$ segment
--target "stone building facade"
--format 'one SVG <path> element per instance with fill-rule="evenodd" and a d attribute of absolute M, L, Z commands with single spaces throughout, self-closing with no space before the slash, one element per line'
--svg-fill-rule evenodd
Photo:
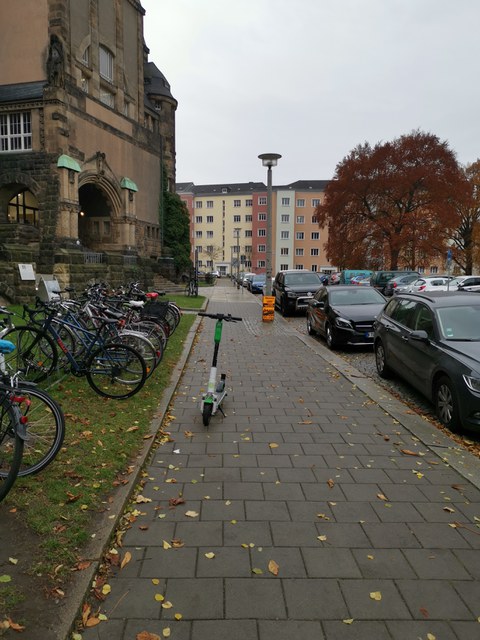
<path fill-rule="evenodd" d="M 13 3 L 2 3 L 2 38 L 0 42 L 0 243 L 0 293 L 12 294 L 18 279 L 16 263 L 33 263 L 37 272 L 59 274 L 65 284 L 70 283 L 73 271 L 78 273 L 77 279 L 88 279 L 92 271 L 113 278 L 112 265 L 118 278 L 123 277 L 128 269 L 150 261 L 153 271 L 162 258 L 161 193 L 164 188 L 173 190 L 175 186 L 175 115 L 177 103 L 163 74 L 148 57 L 149 51 L 144 41 L 143 26 L 145 12 L 139 0 L 17 0 Z"/>

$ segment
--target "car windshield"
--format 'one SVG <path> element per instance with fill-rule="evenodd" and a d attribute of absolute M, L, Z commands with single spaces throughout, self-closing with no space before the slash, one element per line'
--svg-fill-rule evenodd
<path fill-rule="evenodd" d="M 437 312 L 440 329 L 443 337 L 448 340 L 465 341 L 480 341 L 480 304 L 474 304 L 467 306 L 458 306 L 438 309 Z"/>
<path fill-rule="evenodd" d="M 308 286 L 310 285 L 314 286 L 318 288 L 321 286 L 321 282 L 319 276 L 314 273 L 296 273 L 292 274 L 285 275 L 285 285 L 289 286 L 294 285 L 304 285 Z"/>
<path fill-rule="evenodd" d="M 253 282 L 260 282 L 265 280 L 266 278 L 267 277 L 263 274 L 257 274 L 259 275 L 255 275 L 252 279 Z"/>
<path fill-rule="evenodd" d="M 385 303 L 385 299 L 378 293 L 376 289 L 368 288 L 352 287 L 351 289 L 331 290 L 330 293 L 330 302 L 334 305 L 346 305 L 369 304 L 381 304 Z"/>

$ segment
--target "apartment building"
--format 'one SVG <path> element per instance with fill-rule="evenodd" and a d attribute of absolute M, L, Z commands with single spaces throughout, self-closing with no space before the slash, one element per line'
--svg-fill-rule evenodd
<path fill-rule="evenodd" d="M 223 274 L 235 274 L 237 270 L 249 270 L 260 274 L 266 270 L 267 231 L 267 189 L 265 184 L 250 182 L 238 184 L 196 185 L 192 183 L 180 183 L 176 185 L 177 193 L 186 204 L 190 213 L 192 253 L 192 261 L 197 257 L 199 270 L 218 270 Z M 272 188 L 272 270 L 303 268 L 329 273 L 336 270 L 326 259 L 324 245 L 328 236 L 328 229 L 320 229 L 315 216 L 315 208 L 322 200 L 327 181 L 309 181 L 305 180 Z"/>

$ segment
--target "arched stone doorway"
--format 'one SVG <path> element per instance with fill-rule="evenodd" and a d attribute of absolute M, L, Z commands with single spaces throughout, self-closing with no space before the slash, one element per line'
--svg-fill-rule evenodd
<path fill-rule="evenodd" d="M 94 250 L 101 250 L 105 245 L 114 243 L 113 232 L 112 219 L 114 212 L 112 203 L 106 192 L 100 188 L 94 183 L 87 183 L 79 188 L 79 203 L 80 207 L 78 223 L 78 233 L 81 244 L 86 248 Z"/>

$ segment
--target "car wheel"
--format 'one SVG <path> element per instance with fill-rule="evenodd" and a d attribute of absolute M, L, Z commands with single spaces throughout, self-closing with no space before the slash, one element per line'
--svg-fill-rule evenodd
<path fill-rule="evenodd" d="M 337 345 L 337 342 L 335 338 L 333 329 L 330 324 L 327 324 L 325 328 L 326 336 L 326 342 L 329 349 L 335 349 Z"/>
<path fill-rule="evenodd" d="M 280 309 L 281 313 L 284 317 L 288 315 L 288 305 L 283 297 L 281 300 L 280 307 Z"/>
<path fill-rule="evenodd" d="M 380 377 L 386 379 L 390 378 L 392 373 L 391 370 L 386 363 L 386 359 L 385 350 L 383 343 L 379 339 L 375 344 L 374 350 L 375 354 L 375 360 L 377 371 Z"/>
<path fill-rule="evenodd" d="M 460 426 L 459 407 L 456 392 L 453 384 L 447 376 L 443 376 L 438 381 L 435 387 L 434 398 L 436 413 L 441 423 L 451 430 L 458 430 Z"/>
<path fill-rule="evenodd" d="M 311 322 L 311 317 L 307 315 L 307 331 L 309 335 L 314 336 L 316 333 L 315 329 L 313 327 L 312 320 Z"/>

